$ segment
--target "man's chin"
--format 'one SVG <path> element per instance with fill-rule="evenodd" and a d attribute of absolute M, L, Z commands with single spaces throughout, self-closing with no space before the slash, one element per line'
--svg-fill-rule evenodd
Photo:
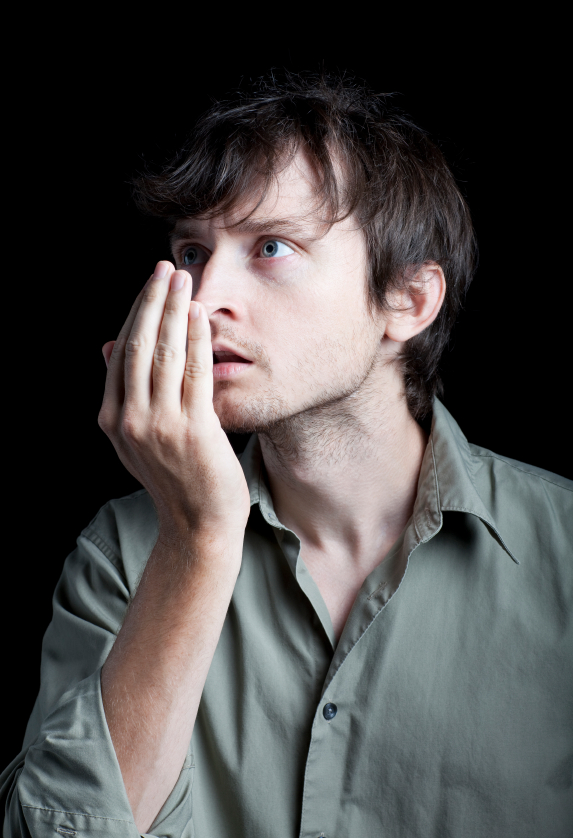
<path fill-rule="evenodd" d="M 214 399 L 214 409 L 225 432 L 242 434 L 251 433 L 265 433 L 290 414 L 287 407 L 274 398 L 267 399 L 243 400 L 236 401 L 221 397 Z"/>

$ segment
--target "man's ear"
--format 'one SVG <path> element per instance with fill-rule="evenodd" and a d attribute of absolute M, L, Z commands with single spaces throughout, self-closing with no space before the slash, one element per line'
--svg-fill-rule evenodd
<path fill-rule="evenodd" d="M 390 291 L 387 296 L 387 301 L 389 305 L 384 336 L 389 339 L 398 342 L 404 342 L 420 333 L 432 323 L 438 314 L 444 299 L 446 287 L 446 283 L 442 268 L 436 262 L 428 262 L 421 266 L 405 283 L 403 288 Z"/>

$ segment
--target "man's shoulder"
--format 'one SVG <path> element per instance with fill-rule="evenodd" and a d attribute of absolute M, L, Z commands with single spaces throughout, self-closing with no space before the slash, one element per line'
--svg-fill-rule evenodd
<path fill-rule="evenodd" d="M 82 530 L 78 542 L 84 541 L 92 545 L 128 577 L 138 578 L 157 539 L 158 527 L 156 511 L 152 500 L 147 490 L 142 489 L 126 496 L 109 500 L 98 512 L 87 527 Z"/>
<path fill-rule="evenodd" d="M 469 449 L 472 460 L 474 482 L 478 492 L 496 524 L 501 535 L 520 562 L 533 553 L 552 553 L 556 559 L 561 556 L 569 566 L 573 545 L 573 481 L 542 468 L 501 455 L 477 445 L 469 444 Z"/>
<path fill-rule="evenodd" d="M 469 450 L 477 466 L 476 471 L 478 475 L 482 472 L 482 476 L 494 474 L 500 479 L 518 487 L 523 487 L 528 491 L 555 494 L 571 501 L 573 497 L 573 481 L 565 477 L 536 466 L 507 457 L 472 443 L 468 443 Z"/>

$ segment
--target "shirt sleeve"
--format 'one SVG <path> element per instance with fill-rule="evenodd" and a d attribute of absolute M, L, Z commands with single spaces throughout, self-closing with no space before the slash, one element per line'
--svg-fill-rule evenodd
<path fill-rule="evenodd" d="M 115 513 L 107 505 L 79 538 L 75 549 L 67 559 L 53 598 L 53 617 L 42 643 L 41 688 L 25 734 L 23 750 L 0 776 L 0 811 L 4 810 L 3 838 L 43 838 L 47 836 L 105 836 L 109 838 L 138 838 L 140 834 L 135 825 L 105 716 L 101 695 L 100 672 L 118 632 L 140 574 L 127 573 L 117 547 L 128 536 L 114 520 L 115 530 L 107 543 L 105 528 Z M 148 834 L 161 838 L 185 835 L 190 822 L 192 759 L 188 756 L 176 786 Z M 141 544 L 140 558 L 141 572 L 152 546 Z M 130 551 L 137 554 L 137 546 L 131 538 Z"/>

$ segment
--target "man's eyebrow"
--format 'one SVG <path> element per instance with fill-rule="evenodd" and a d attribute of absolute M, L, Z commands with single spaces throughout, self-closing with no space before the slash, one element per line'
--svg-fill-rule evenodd
<path fill-rule="evenodd" d="M 317 232 L 313 232 L 311 226 L 301 224 L 291 219 L 267 218 L 248 218 L 238 224 L 228 227 L 229 230 L 236 230 L 240 233 L 253 234 L 253 235 L 274 234 L 297 237 L 309 242 L 318 240 L 321 236 Z M 169 235 L 170 242 L 174 245 L 178 240 L 201 237 L 201 226 L 189 218 L 184 222 L 179 222 L 175 229 Z"/>
<path fill-rule="evenodd" d="M 309 225 L 305 225 L 291 219 L 263 218 L 248 218 L 233 228 L 242 233 L 256 234 L 275 233 L 301 237 L 308 241 L 312 241 L 319 237 L 312 234 L 312 229 Z"/>

